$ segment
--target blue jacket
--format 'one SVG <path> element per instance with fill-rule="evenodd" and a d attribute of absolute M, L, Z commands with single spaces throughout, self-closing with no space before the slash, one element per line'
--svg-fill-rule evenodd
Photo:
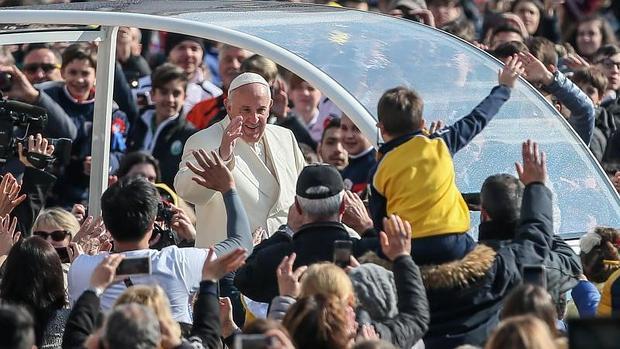
<path fill-rule="evenodd" d="M 593 103 L 589 97 L 576 85 L 562 73 L 559 71 L 554 72 L 554 79 L 552 83 L 544 88 L 549 92 L 561 103 L 566 106 L 571 113 L 568 122 L 586 145 L 589 145 L 592 137 L 595 120 L 595 108 Z"/>
<path fill-rule="evenodd" d="M 594 284 L 586 280 L 582 280 L 572 289 L 571 294 L 572 298 L 577 308 L 581 318 L 589 318 L 596 317 L 597 308 L 600 302 L 601 296 L 600 292 Z"/>
<path fill-rule="evenodd" d="M 441 137 L 446 144 L 451 154 L 453 155 L 466 146 L 475 136 L 481 132 L 497 113 L 501 107 L 510 97 L 511 89 L 505 86 L 497 86 L 492 89 L 491 93 L 466 116 L 462 118 L 453 124 L 442 129 L 428 136 L 428 137 L 433 138 Z M 381 161 L 370 171 L 371 185 L 371 195 L 369 203 L 372 218 L 375 226 L 378 230 L 382 229 L 382 220 L 386 215 L 386 206 L 387 202 L 385 198 L 379 194 L 372 184 L 372 180 Z M 388 152 L 403 144 L 415 136 L 423 134 L 423 130 L 419 130 L 407 134 L 386 143 L 379 148 L 379 159 Z"/>

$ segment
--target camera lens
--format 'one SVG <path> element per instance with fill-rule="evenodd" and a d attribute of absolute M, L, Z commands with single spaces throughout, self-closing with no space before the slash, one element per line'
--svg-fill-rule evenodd
<path fill-rule="evenodd" d="M 7 92 L 11 90 L 12 86 L 12 74 L 11 74 L 7 72 L 0 72 L 0 91 L 5 92 Z"/>

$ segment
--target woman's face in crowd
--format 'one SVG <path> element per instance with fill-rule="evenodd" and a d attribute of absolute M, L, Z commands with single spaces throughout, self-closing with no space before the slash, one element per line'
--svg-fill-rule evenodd
<path fill-rule="evenodd" d="M 601 30 L 601 23 L 597 20 L 593 20 L 595 21 L 584 22 L 579 25 L 577 29 L 576 43 L 578 54 L 585 56 L 591 56 L 600 48 L 602 44 L 603 36 Z"/>
<path fill-rule="evenodd" d="M 301 113 L 307 113 L 312 112 L 316 110 L 321 97 L 321 92 L 303 80 L 302 82 L 290 91 L 290 98 L 294 105 L 295 110 Z"/>
<path fill-rule="evenodd" d="M 86 100 L 93 90 L 95 83 L 95 67 L 91 66 L 90 61 L 86 59 L 76 60 L 70 62 L 63 68 L 62 75 L 66 83 L 67 88 L 72 97 L 79 100 Z"/>
<path fill-rule="evenodd" d="M 606 76 L 608 80 L 608 90 L 612 90 L 616 91 L 620 89 L 620 54 L 616 54 L 610 57 L 604 58 L 597 62 L 598 65 L 603 72 Z"/>
<path fill-rule="evenodd" d="M 134 176 L 138 175 L 142 176 L 152 183 L 156 183 L 157 175 L 154 166 L 148 163 L 141 163 L 133 166 L 127 174 L 127 176 Z"/>
<path fill-rule="evenodd" d="M 430 6 L 429 5 L 429 9 L 432 13 L 437 27 L 440 27 L 455 20 L 459 18 L 461 11 L 460 6 L 456 3 L 445 3 L 443 4 L 438 4 Z"/>
<path fill-rule="evenodd" d="M 519 16 L 523 22 L 529 34 L 533 35 L 537 31 L 540 21 L 540 13 L 538 7 L 534 3 L 527 1 L 522 1 L 517 4 L 514 9 L 515 14 Z"/>
<path fill-rule="evenodd" d="M 64 239 L 60 240 L 55 240 L 54 237 L 62 234 L 58 232 L 67 230 L 57 225 L 49 224 L 51 225 L 43 224 L 36 228 L 35 232 L 50 233 L 49 235 L 45 236 L 40 235 L 41 238 L 43 238 L 51 244 L 55 248 L 67 247 L 71 241 L 71 236 L 66 233 Z M 51 233 L 57 232 L 55 235 Z M 38 233 L 33 235 L 39 235 Z"/>

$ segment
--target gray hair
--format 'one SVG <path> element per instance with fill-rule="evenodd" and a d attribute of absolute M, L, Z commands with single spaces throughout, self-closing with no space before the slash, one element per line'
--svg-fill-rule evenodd
<path fill-rule="evenodd" d="M 117 306 L 108 316 L 104 330 L 104 340 L 108 348 L 143 349 L 154 349 L 158 348 L 161 340 L 161 333 L 158 319 L 153 310 L 143 305 L 131 303 Z"/>
<path fill-rule="evenodd" d="M 330 217 L 339 214 L 341 205 L 344 197 L 344 191 L 342 191 L 337 194 L 323 199 L 309 199 L 298 196 L 295 196 L 303 214 L 315 219 Z M 329 192 L 329 188 L 322 186 L 314 186 L 316 187 L 311 187 L 306 190 L 306 194 L 320 194 Z"/>

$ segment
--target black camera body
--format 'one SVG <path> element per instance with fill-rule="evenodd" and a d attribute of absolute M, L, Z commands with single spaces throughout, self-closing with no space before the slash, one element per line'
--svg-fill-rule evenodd
<path fill-rule="evenodd" d="M 27 152 L 27 136 L 42 133 L 44 128 L 47 123 L 47 111 L 43 108 L 24 103 L 11 100 L 0 100 L 0 164 L 4 164 L 10 159 L 16 157 L 19 143 L 23 144 L 24 152 Z M 55 150 L 52 156 L 47 156 L 42 154 L 30 153 L 25 154 L 34 167 L 43 168 L 50 164 L 57 159 L 65 165 L 70 160 L 72 140 L 64 138 L 55 139 L 48 137 L 48 143 L 55 146 Z M 18 130 L 25 130 L 21 136 L 16 134 Z"/>
<path fill-rule="evenodd" d="M 11 73 L 7 72 L 0 72 L 0 91 L 3 92 L 7 92 L 11 90 L 13 85 L 13 77 Z"/>
<path fill-rule="evenodd" d="M 163 201 L 160 201 L 158 205 L 158 209 L 156 221 L 164 224 L 162 225 L 156 223 L 154 229 L 153 234 L 153 238 L 159 235 L 159 239 L 156 244 L 150 246 L 154 249 L 160 250 L 165 247 L 169 246 L 176 245 L 180 242 L 178 237 L 176 233 L 171 229 L 172 219 L 174 214 L 170 206 Z"/>

